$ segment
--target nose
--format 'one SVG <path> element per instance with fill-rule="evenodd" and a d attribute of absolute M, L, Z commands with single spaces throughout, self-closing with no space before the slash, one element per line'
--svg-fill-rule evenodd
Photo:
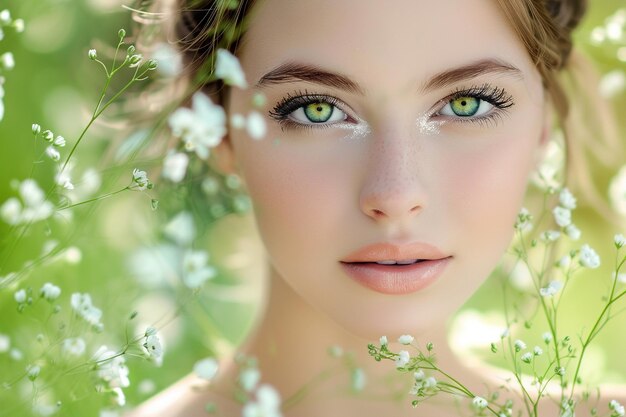
<path fill-rule="evenodd" d="M 426 194 L 420 173 L 423 169 L 423 159 L 417 141 L 407 135 L 401 139 L 394 135 L 388 135 L 385 137 L 371 138 L 371 144 L 365 176 L 360 192 L 359 202 L 362 213 L 377 221 L 401 221 L 409 219 L 417 215 L 423 208 L 426 202 Z"/>

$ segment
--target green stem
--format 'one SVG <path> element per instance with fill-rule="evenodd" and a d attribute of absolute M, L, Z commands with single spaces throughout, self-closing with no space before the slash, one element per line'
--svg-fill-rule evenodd
<path fill-rule="evenodd" d="M 58 212 L 59 211 L 71 208 L 104 199 L 130 189 L 130 185 L 125 187 L 119 190 L 102 195 L 91 199 L 87 200 L 74 204 L 64 207 L 58 209 Z"/>

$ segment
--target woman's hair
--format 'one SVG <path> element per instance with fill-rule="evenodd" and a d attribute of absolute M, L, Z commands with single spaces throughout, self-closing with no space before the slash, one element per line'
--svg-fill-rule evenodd
<path fill-rule="evenodd" d="M 607 189 L 594 183 L 590 175 L 591 167 L 613 170 L 623 157 L 622 148 L 612 116 L 612 108 L 598 95 L 597 88 L 599 78 L 591 64 L 573 48 L 572 33 L 582 19 L 587 7 L 587 0 L 495 0 L 525 47 L 541 75 L 546 90 L 555 110 L 558 125 L 563 133 L 567 155 L 564 181 L 594 207 L 606 215 L 612 216 L 599 189 Z M 175 17 L 170 36 L 183 55 L 186 81 L 190 91 L 201 88 L 224 106 L 228 87 L 211 77 L 217 48 L 224 48 L 236 55 L 246 29 L 255 0 L 175 0 L 174 9 Z"/>

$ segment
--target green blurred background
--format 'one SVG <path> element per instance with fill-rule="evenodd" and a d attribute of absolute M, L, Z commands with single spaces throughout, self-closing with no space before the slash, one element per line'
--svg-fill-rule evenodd
<path fill-rule="evenodd" d="M 42 357 L 46 340 L 53 340 L 57 331 L 68 325 L 69 295 L 73 292 L 90 292 L 96 305 L 104 310 L 104 333 L 86 335 L 89 355 L 101 344 L 118 349 L 130 335 L 140 335 L 148 324 L 157 326 L 162 333 L 166 352 L 163 365 L 158 368 L 143 358 L 129 359 L 131 386 L 125 390 L 129 404 L 136 404 L 188 373 L 198 358 L 228 352 L 247 334 L 263 290 L 259 266 L 262 256 L 250 217 L 231 215 L 212 228 L 212 233 L 198 238 L 193 245 L 210 251 L 212 263 L 221 271 L 219 277 L 195 296 L 166 274 L 156 258 L 178 255 L 162 245 L 160 232 L 164 214 L 151 210 L 149 198 L 139 193 L 127 193 L 117 198 L 103 201 L 76 212 L 73 223 L 36 224 L 15 247 L 7 243 L 11 228 L 0 222 L 0 278 L 39 256 L 46 241 L 59 238 L 80 248 L 83 258 L 78 264 L 61 260 L 31 271 L 16 284 L 0 290 L 0 334 L 9 335 L 12 347 L 24 353 L 20 361 L 0 351 L 0 383 L 16 380 L 31 361 Z M 42 148 L 36 146 L 30 131 L 33 122 L 64 136 L 72 144 L 86 123 L 105 80 L 101 68 L 87 59 L 87 51 L 94 47 L 106 62 L 121 27 L 133 36 L 136 23 L 119 0 L 3 0 L 0 9 L 9 9 L 14 18 L 24 18 L 27 27 L 21 35 L 6 29 L 0 52 L 12 51 L 17 66 L 6 74 L 4 103 L 5 115 L 0 124 L 0 204 L 15 194 L 10 181 L 26 179 L 32 174 L 46 191 L 53 185 L 54 165 L 41 161 Z M 115 190 L 126 183 L 133 168 L 156 169 L 159 159 L 142 156 L 130 161 L 111 157 L 111 145 L 130 131 L 122 117 L 105 118 L 88 133 L 78 155 L 77 171 L 92 167 L 102 174 L 102 186 L 97 194 Z M 54 409 L 57 415 L 94 416 L 109 405 L 109 399 L 94 392 L 90 372 L 77 372 L 56 378 L 41 376 L 53 387 L 36 398 L 38 403 L 61 406 Z M 577 43 L 593 60 L 600 74 L 622 74 L 626 66 L 626 35 L 618 41 L 593 42 L 592 31 L 626 3 L 614 0 L 592 0 L 588 14 L 576 36 Z M 626 382 L 626 332 L 626 317 L 621 313 L 607 327 L 590 355 L 589 378 L 614 382 Z M 561 314 L 563 328 L 575 338 L 582 326 L 589 326 L 590 313 L 599 307 L 605 285 L 598 285 L 598 276 L 609 276 L 613 262 L 606 258 L 602 271 L 578 276 Z M 474 334 L 501 328 L 500 285 L 495 276 L 470 300 L 460 318 L 458 329 Z M 625 226 L 611 224 L 584 207 L 573 215 L 588 242 L 602 253 L 609 253 L 613 235 Z M 35 292 L 48 280 L 62 287 L 61 314 L 51 315 L 50 306 L 40 303 L 26 313 L 17 313 L 13 295 L 16 289 L 31 286 Z M 20 416 L 29 414 L 32 385 L 18 382 L 12 390 L 0 390 L 0 415 Z M 607 94 L 620 118 L 620 132 L 626 132 L 624 88 L 618 86 Z M 498 360 L 488 354 L 488 348 L 477 349 L 471 344 L 462 347 L 497 364 Z M 523 335 L 531 343 L 544 329 L 540 323 Z M 604 188 L 610 179 L 605 172 L 596 182 Z M 111 108 L 111 115 L 120 114 L 123 108 Z M 137 271 L 137 264 L 146 266 L 144 271 Z M 130 321 L 133 312 L 139 313 Z"/>

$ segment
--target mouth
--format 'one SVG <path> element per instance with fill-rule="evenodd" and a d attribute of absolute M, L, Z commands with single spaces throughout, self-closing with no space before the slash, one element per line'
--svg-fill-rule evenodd
<path fill-rule="evenodd" d="M 454 257 L 427 243 L 418 242 L 402 245 L 383 242 L 366 246 L 340 260 L 341 267 L 348 276 L 361 285 L 377 292 L 385 294 L 407 294 L 421 290 L 432 284 L 439 278 Z"/>

